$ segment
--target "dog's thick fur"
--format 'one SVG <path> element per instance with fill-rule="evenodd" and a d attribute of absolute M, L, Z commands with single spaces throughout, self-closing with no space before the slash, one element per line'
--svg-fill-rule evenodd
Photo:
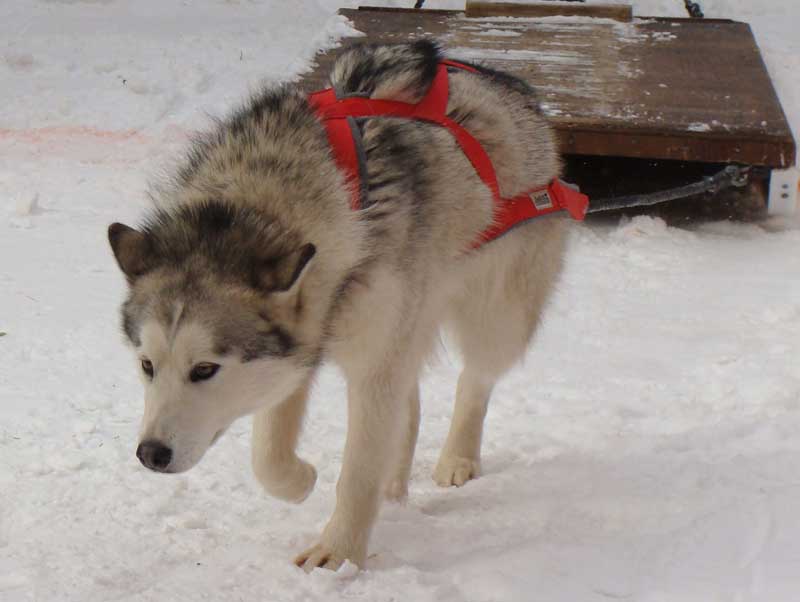
<path fill-rule="evenodd" d="M 524 354 L 560 268 L 564 249 L 564 218 L 550 217 L 533 220 L 475 251 L 470 247 L 493 220 L 493 198 L 449 132 L 434 124 L 395 118 L 371 118 L 361 123 L 366 154 L 368 201 L 358 212 L 350 210 L 350 193 L 332 158 L 325 131 L 298 86 L 287 85 L 262 92 L 193 147 L 189 159 L 140 231 L 116 223 L 109 228 L 110 243 L 131 288 L 122 310 L 124 331 L 152 377 L 143 373 L 146 393 L 141 439 L 169 452 L 147 466 L 170 473 L 190 469 L 234 419 L 254 412 L 252 463 L 256 475 L 268 492 L 286 500 L 301 502 L 314 487 L 316 470 L 294 453 L 310 384 L 321 361 L 331 359 L 340 366 L 348 381 L 348 431 L 335 511 L 317 544 L 296 559 L 305 569 L 338 567 L 346 558 L 363 566 L 369 536 L 382 496 L 405 497 L 419 421 L 418 376 L 441 326 L 448 328 L 464 356 L 452 424 L 433 476 L 438 484 L 459 486 L 479 474 L 482 426 L 493 384 Z M 494 163 L 503 196 L 510 196 L 546 184 L 560 173 L 555 140 L 526 83 L 481 67 L 481 73 L 451 72 L 448 114 L 481 141 Z M 345 50 L 332 69 L 331 82 L 340 92 L 415 102 L 425 94 L 441 56 L 430 41 L 396 46 L 361 46 Z M 221 366 L 211 378 L 196 380 L 192 371 L 197 364 Z"/>

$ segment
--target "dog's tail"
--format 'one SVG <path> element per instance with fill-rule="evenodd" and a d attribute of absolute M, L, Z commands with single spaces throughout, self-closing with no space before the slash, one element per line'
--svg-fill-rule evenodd
<path fill-rule="evenodd" d="M 330 75 L 331 83 L 339 97 L 353 95 L 389 99 L 413 103 L 418 101 L 424 96 L 436 74 L 437 67 L 442 57 L 440 47 L 432 40 L 419 40 L 411 43 L 392 45 L 363 44 L 354 46 L 344 51 L 335 62 Z"/>

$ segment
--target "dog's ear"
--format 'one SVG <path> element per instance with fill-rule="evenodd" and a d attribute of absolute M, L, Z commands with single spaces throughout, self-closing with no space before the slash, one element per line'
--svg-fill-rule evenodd
<path fill-rule="evenodd" d="M 299 289 L 316 253 L 316 248 L 312 243 L 308 243 L 295 250 L 278 258 L 267 261 L 260 264 L 258 276 L 259 284 L 262 289 L 282 296 L 294 296 Z"/>
<path fill-rule="evenodd" d="M 133 283 L 136 279 L 150 269 L 152 256 L 151 247 L 146 235 L 126 225 L 119 223 L 112 223 L 108 229 L 108 239 L 119 267 L 126 276 L 129 283 Z"/>

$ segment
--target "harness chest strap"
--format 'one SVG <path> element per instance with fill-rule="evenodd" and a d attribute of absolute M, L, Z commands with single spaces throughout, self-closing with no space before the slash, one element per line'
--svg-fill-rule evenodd
<path fill-rule="evenodd" d="M 335 90 L 331 88 L 310 94 L 309 101 L 323 121 L 338 166 L 344 173 L 353 190 L 351 206 L 355 211 L 361 207 L 359 163 L 352 122 L 356 118 L 387 116 L 423 120 L 445 127 L 454 137 L 480 178 L 492 193 L 494 201 L 494 224 L 479 235 L 474 247 L 495 239 L 523 221 L 565 209 L 576 220 L 584 219 L 588 206 L 588 197 L 560 180 L 555 179 L 546 186 L 533 189 L 511 198 L 501 197 L 494 167 L 483 147 L 467 130 L 446 115 L 449 92 L 447 67 L 452 67 L 479 73 L 474 67 L 447 60 L 441 62 L 429 90 L 420 102 L 414 104 L 397 101 L 356 97 L 337 98 Z"/>

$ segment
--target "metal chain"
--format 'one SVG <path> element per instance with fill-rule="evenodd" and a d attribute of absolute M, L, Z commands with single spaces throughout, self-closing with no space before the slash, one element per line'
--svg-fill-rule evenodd
<path fill-rule="evenodd" d="M 717 193 L 730 187 L 741 188 L 748 184 L 750 168 L 746 166 L 739 166 L 731 164 L 711 176 L 705 176 L 702 180 L 690 184 L 652 193 L 639 194 L 592 200 L 588 212 L 593 213 L 626 208 L 648 206 L 705 193 Z"/>

